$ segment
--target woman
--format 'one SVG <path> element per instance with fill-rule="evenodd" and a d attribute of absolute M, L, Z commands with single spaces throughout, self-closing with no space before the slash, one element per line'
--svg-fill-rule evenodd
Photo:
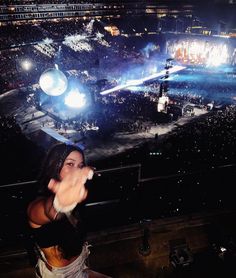
<path fill-rule="evenodd" d="M 78 146 L 61 143 L 52 147 L 47 156 L 43 166 L 39 181 L 40 185 L 39 196 L 29 204 L 27 212 L 29 224 L 32 229 L 32 234 L 36 244 L 39 256 L 36 268 L 36 277 L 65 277 L 70 278 L 79 277 L 83 278 L 102 277 L 109 277 L 91 270 L 86 265 L 86 260 L 89 254 L 88 244 L 84 241 L 85 235 L 81 220 L 77 217 L 75 207 L 86 199 L 88 193 L 85 184 L 88 179 L 92 179 L 93 175 L 93 171 L 91 167 L 85 166 L 84 155 L 81 149 Z"/>

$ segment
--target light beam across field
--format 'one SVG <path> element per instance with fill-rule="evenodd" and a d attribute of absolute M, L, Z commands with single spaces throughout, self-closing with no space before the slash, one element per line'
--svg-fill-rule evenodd
<path fill-rule="evenodd" d="M 165 69 L 157 73 L 155 73 L 146 77 L 139 79 L 132 80 L 128 80 L 125 84 L 116 86 L 113 88 L 105 90 L 99 93 L 102 95 L 105 95 L 113 92 L 121 90 L 128 87 L 141 85 L 142 84 L 146 81 L 148 81 L 156 78 L 159 77 L 165 76 L 167 74 L 167 70 Z M 187 67 L 177 65 L 168 69 L 168 74 L 174 73 L 184 69 Z"/>

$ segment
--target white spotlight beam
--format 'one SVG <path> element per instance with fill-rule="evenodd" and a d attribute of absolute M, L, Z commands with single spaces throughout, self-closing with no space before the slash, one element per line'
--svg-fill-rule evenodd
<path fill-rule="evenodd" d="M 135 80 L 131 80 L 127 81 L 128 82 L 122 85 L 119 85 L 113 88 L 105 90 L 99 93 L 102 95 L 105 95 L 128 87 L 140 85 L 144 83 L 146 81 L 154 79 L 158 77 L 161 77 L 166 75 L 167 70 L 165 69 L 158 73 L 153 74 L 144 78 Z M 172 68 L 168 69 L 169 74 L 177 72 L 186 68 L 187 67 L 181 66 L 173 66 Z"/>

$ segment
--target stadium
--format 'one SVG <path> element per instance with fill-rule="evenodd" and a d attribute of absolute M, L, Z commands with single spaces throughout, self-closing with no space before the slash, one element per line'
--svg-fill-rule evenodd
<path fill-rule="evenodd" d="M 1 152 L 3 159 L 1 188 L 2 192 L 1 213 L 4 227 L 1 234 L 1 271 L 5 277 L 33 277 L 30 254 L 24 229 L 24 212 L 27 202 L 32 198 L 42 157 L 50 146 L 60 141 L 78 145 L 83 149 L 88 160 L 101 173 L 101 177 L 93 179 L 85 208 L 85 218 L 88 223 L 89 238 L 94 246 L 94 253 L 91 257 L 91 265 L 112 277 L 170 277 L 194 275 L 213 275 L 229 273 L 236 270 L 231 263 L 235 261 L 235 225 L 232 220 L 235 214 L 235 204 L 232 192 L 235 173 L 235 142 L 236 87 L 235 82 L 236 42 L 231 25 L 220 25 L 221 30 L 203 26 L 194 15 L 198 7 L 182 1 L 168 5 L 164 3 L 144 6 L 144 1 L 115 3 L 92 1 L 68 1 L 41 2 L 36 4 L 31 1 L 12 1 L 0 5 L 1 54 L 0 100 L 1 132 Z M 203 265 L 204 257 L 209 258 L 207 273 Z M 17 210 L 18 216 L 13 224 L 10 220 Z M 14 166 L 9 176 L 8 168 L 12 163 L 14 156 Z M 17 265 L 15 272 L 8 268 L 13 264 Z M 187 256 L 181 263 L 180 252 Z M 236 8 L 233 2 L 230 11 Z"/>

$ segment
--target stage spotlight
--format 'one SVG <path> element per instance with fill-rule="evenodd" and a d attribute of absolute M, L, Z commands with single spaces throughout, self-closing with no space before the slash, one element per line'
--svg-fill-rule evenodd
<path fill-rule="evenodd" d="M 74 90 L 73 90 L 68 93 L 68 94 L 65 98 L 65 104 L 70 107 L 75 108 L 83 108 L 81 107 L 85 106 L 86 102 L 85 94 L 79 93 L 78 91 Z"/>
<path fill-rule="evenodd" d="M 56 68 L 50 68 L 43 72 L 39 80 L 39 84 L 42 90 L 47 94 L 51 96 L 58 96 L 62 94 L 66 91 L 68 85 L 68 81 L 66 77 L 63 72 Z"/>
<path fill-rule="evenodd" d="M 29 60 L 25 60 L 21 62 L 21 65 L 22 69 L 26 70 L 24 71 L 29 71 L 32 67 L 33 66 L 31 61 Z"/>

